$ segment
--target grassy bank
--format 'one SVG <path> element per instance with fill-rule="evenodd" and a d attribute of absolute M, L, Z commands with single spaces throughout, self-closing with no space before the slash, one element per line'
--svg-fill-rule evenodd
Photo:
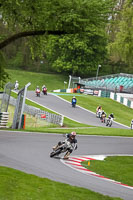
<path fill-rule="evenodd" d="M 117 200 L 121 198 L 113 198 L 96 193 L 83 188 L 82 188 L 71 186 L 67 184 L 62 184 L 58 182 L 52 181 L 48 179 L 44 178 L 40 178 L 36 176 L 28 174 L 21 172 L 20 171 L 5 167 L 0 167 L 0 178 L 1 182 L 0 187 L 0 199 L 3 200 L 31 200 L 29 199 L 36 200 L 87 200 Z"/>
<path fill-rule="evenodd" d="M 114 180 L 130 186 L 133 186 L 133 175 L 132 171 L 133 167 L 133 157 L 131 156 L 110 156 L 106 158 L 105 159 L 105 160 L 101 161 L 95 160 L 91 160 L 90 163 L 89 167 L 88 165 L 88 161 L 83 161 L 81 164 L 88 169 L 99 174 L 103 176 Z"/>
<path fill-rule="evenodd" d="M 101 136 L 99 135 L 104 136 L 118 136 L 129 137 L 133 137 L 133 130 L 123 129 L 114 128 L 110 128 L 94 127 L 95 128 L 91 127 L 84 127 L 86 128 L 82 127 L 62 128 L 43 128 L 45 127 L 41 128 L 41 127 L 37 129 L 30 127 L 32 128 L 26 128 L 27 131 L 37 132 L 54 133 L 64 134 L 70 132 L 75 131 L 78 133 L 76 134 L 83 135 L 96 135 Z"/>
<path fill-rule="evenodd" d="M 99 97 L 88 95 L 81 95 L 76 97 L 77 99 L 77 105 L 81 106 L 91 111 L 96 112 L 96 109 L 98 105 L 101 105 L 103 110 L 107 113 L 107 116 L 112 113 L 114 113 L 115 118 L 115 122 L 116 121 L 120 123 L 124 124 L 128 126 L 130 126 L 131 119 L 133 118 L 133 109 L 130 108 L 111 99 L 107 98 Z M 60 97 L 65 99 L 66 100 L 71 101 L 72 97 L 67 95 L 61 95 Z"/>
<path fill-rule="evenodd" d="M 6 72 L 9 74 L 10 78 L 10 82 L 13 83 L 17 80 L 19 81 L 19 88 L 23 88 L 27 83 L 31 82 L 31 86 L 27 89 L 30 90 L 35 90 L 35 89 L 37 85 L 41 87 L 43 86 L 41 85 L 46 85 L 49 91 L 56 89 L 63 89 L 64 87 L 64 81 L 68 82 L 68 76 L 64 76 L 59 74 L 47 74 L 43 73 L 29 72 L 20 70 L 16 70 L 6 69 Z"/>

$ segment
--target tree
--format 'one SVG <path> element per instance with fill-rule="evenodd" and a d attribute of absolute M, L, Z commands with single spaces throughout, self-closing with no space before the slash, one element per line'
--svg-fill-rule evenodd
<path fill-rule="evenodd" d="M 89 45 L 91 45 L 95 39 L 100 45 L 98 50 L 99 52 L 102 44 L 104 49 L 106 44 L 99 41 L 106 40 L 105 33 L 105 27 L 108 17 L 109 10 L 110 4 L 110 0 L 76 0 L 66 0 L 68 1 L 60 0 L 34 0 L 0 0 L 0 8 L 1 18 L 3 25 L 9 30 L 7 34 L 0 38 L 0 49 L 2 49 L 9 44 L 19 38 L 24 37 L 28 37 L 28 41 L 33 57 L 35 52 L 37 56 L 38 55 L 43 55 L 45 48 L 47 44 L 47 40 L 50 39 L 49 35 L 57 35 L 59 36 L 66 35 L 66 41 L 68 38 L 69 33 L 72 40 L 78 36 L 74 34 L 79 34 L 79 38 L 84 38 L 84 44 L 85 42 L 85 38 L 88 37 Z M 99 62 L 102 58 L 99 57 L 102 55 L 103 49 L 95 62 Z M 97 53 L 97 48 L 94 52 Z M 88 50 L 85 50 L 87 54 Z M 76 66 L 76 62 L 74 65 Z"/>
<path fill-rule="evenodd" d="M 109 51 L 112 61 L 115 63 L 119 62 L 120 63 L 124 63 L 126 64 L 122 66 L 124 67 L 126 66 L 127 71 L 132 68 L 133 64 L 133 58 L 132 60 L 133 54 L 133 16 L 133 5 L 132 0 L 125 0 L 127 1 L 123 1 L 123 5 L 120 14 L 120 18 L 117 24 L 117 30 L 115 33 L 114 41 L 110 42 L 109 45 Z"/>
<path fill-rule="evenodd" d="M 6 73 L 4 69 L 6 64 L 5 61 L 4 57 L 1 51 L 0 52 L 0 88 L 3 88 L 5 83 L 6 83 L 6 81 L 9 77 L 7 73 Z"/>
<path fill-rule="evenodd" d="M 49 42 L 45 49 L 46 49 L 46 57 L 48 61 L 55 71 L 62 73 L 69 74 L 77 76 L 86 77 L 91 73 L 96 70 L 98 63 L 102 63 L 104 58 L 105 58 L 106 52 L 106 47 L 105 49 L 106 43 L 106 37 L 101 34 L 101 36 L 99 31 L 99 34 L 92 34 L 85 33 L 81 35 L 79 34 L 71 35 L 59 36 L 61 37 L 52 36 L 50 37 Z"/>

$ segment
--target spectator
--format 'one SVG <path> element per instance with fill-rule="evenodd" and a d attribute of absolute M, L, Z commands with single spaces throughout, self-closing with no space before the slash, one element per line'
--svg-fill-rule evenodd
<path fill-rule="evenodd" d="M 19 88 L 19 84 L 17 80 L 16 80 L 15 84 L 15 88 L 13 89 L 18 90 Z"/>

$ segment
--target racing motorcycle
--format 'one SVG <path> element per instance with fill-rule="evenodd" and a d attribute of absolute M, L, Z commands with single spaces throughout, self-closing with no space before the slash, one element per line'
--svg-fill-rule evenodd
<path fill-rule="evenodd" d="M 40 97 L 40 89 L 36 89 L 36 96 L 39 97 Z"/>
<path fill-rule="evenodd" d="M 76 102 L 72 102 L 72 107 L 76 108 L 74 107 L 76 107 Z"/>
<path fill-rule="evenodd" d="M 111 127 L 112 125 L 113 118 L 109 117 L 108 118 L 106 122 L 106 126 L 107 126 Z"/>
<path fill-rule="evenodd" d="M 54 149 L 53 147 L 53 151 L 50 153 L 50 157 L 58 156 L 59 154 L 67 152 L 68 148 L 72 148 L 73 147 L 69 140 L 67 139 L 65 139 L 60 145 L 56 145 L 58 146 Z"/>
<path fill-rule="evenodd" d="M 96 116 L 97 118 L 101 118 L 102 110 L 100 110 L 96 112 Z"/>
<path fill-rule="evenodd" d="M 46 95 L 47 95 L 47 88 L 45 86 L 42 90 L 43 94 Z"/>

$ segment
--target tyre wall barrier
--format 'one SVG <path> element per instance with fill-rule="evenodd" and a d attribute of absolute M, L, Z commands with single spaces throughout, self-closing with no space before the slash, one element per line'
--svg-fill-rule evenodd
<path fill-rule="evenodd" d="M 0 115 L 0 128 L 6 128 L 8 121 L 9 117 L 9 113 L 7 112 L 1 112 Z"/>

